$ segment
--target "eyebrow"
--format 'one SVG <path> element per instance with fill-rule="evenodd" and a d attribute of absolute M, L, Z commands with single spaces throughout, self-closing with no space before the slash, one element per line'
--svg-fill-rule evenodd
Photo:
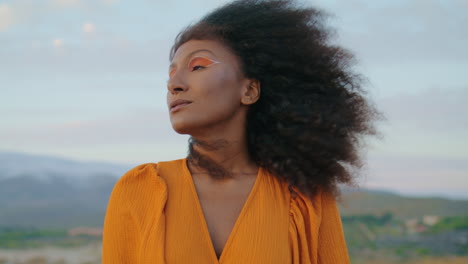
<path fill-rule="evenodd" d="M 186 56 L 186 58 L 193 56 L 195 53 L 202 52 L 204 51 L 210 53 L 215 57 L 217 58 L 217 56 L 211 51 L 207 49 L 200 49 L 193 51 Z M 171 63 L 169 67 L 170 70 L 172 68 L 176 65 L 173 63 Z"/>

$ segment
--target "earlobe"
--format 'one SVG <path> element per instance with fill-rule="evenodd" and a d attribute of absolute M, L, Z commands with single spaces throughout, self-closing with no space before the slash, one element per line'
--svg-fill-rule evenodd
<path fill-rule="evenodd" d="M 249 83 L 247 84 L 241 99 L 241 103 L 245 105 L 249 105 L 253 104 L 259 100 L 260 96 L 260 91 L 261 93 L 260 85 L 260 81 L 253 79 L 249 79 Z"/>

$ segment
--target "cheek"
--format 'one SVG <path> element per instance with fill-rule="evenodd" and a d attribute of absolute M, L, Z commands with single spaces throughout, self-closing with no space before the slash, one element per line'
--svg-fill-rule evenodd
<path fill-rule="evenodd" d="M 175 130 L 179 133 L 188 134 L 195 129 L 208 126 L 232 118 L 241 106 L 240 102 L 241 82 L 233 73 L 219 72 L 210 72 L 210 74 L 201 74 L 188 80 L 191 85 L 186 97 L 194 101 L 193 105 L 186 109 L 188 111 L 182 111 L 171 116 L 171 121 Z"/>
<path fill-rule="evenodd" d="M 202 94 L 204 100 L 210 100 L 211 104 L 218 105 L 222 105 L 236 103 L 240 102 L 240 98 L 241 84 L 239 80 L 232 71 L 224 70 L 219 70 L 208 76 L 202 77 L 199 82 L 199 86 L 197 90 Z"/>

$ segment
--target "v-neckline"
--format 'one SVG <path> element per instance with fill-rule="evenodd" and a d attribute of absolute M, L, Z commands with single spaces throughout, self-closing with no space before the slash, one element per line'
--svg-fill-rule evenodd
<path fill-rule="evenodd" d="M 221 254 L 219 258 L 217 257 L 213 242 L 209 231 L 207 223 L 199 198 L 195 185 L 193 178 L 187 165 L 187 160 L 185 157 L 183 160 L 183 167 L 185 176 L 189 183 L 192 193 L 195 198 L 196 210 L 199 216 L 202 223 L 203 232 L 204 240 L 207 241 L 208 246 L 211 250 L 210 251 L 214 263 L 221 264 L 227 253 L 229 247 L 233 242 L 234 237 L 238 228 L 241 223 L 242 219 L 251 203 L 260 183 L 260 180 L 263 173 L 261 167 L 259 167 L 255 181 L 255 182 L 236 220 L 234 225 L 222 250 Z"/>

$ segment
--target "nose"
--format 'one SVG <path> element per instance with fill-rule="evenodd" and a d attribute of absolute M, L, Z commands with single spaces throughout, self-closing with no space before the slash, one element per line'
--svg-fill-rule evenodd
<path fill-rule="evenodd" d="M 176 75 L 178 74 L 176 74 L 170 78 L 169 79 L 167 83 L 168 91 L 173 94 L 174 94 L 188 90 L 186 84 L 179 78 L 181 77 Z"/>

